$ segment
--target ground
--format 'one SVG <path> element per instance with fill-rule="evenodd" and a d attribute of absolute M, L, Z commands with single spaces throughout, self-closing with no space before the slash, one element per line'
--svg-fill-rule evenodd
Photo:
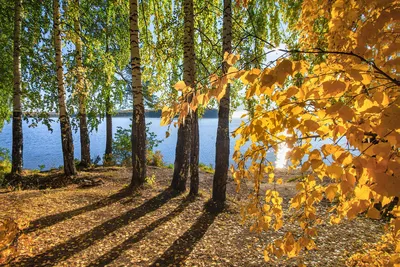
<path fill-rule="evenodd" d="M 119 167 L 99 167 L 86 172 L 82 172 L 76 177 L 81 181 L 88 179 L 101 179 L 104 183 L 95 187 L 90 187 L 74 184 L 55 189 L 4 191 L 0 192 L 0 216 L 13 218 L 20 222 L 29 221 L 20 238 L 19 255 L 8 266 L 174 266 L 296 266 L 300 261 L 309 266 L 343 266 L 347 257 L 355 252 L 360 251 L 364 242 L 376 242 L 383 231 L 383 222 L 360 217 L 352 221 L 339 225 L 322 225 L 316 240 L 318 250 L 302 254 L 299 259 L 280 260 L 274 263 L 265 263 L 262 252 L 266 244 L 277 237 L 282 235 L 283 231 L 295 227 L 289 223 L 279 232 L 254 233 L 249 231 L 249 225 L 240 223 L 240 206 L 245 200 L 248 188 L 242 185 L 240 192 L 236 193 L 234 181 L 229 180 L 227 210 L 218 214 L 208 213 L 203 207 L 210 197 L 212 181 L 212 173 L 200 172 L 201 196 L 195 199 L 188 198 L 185 194 L 177 195 L 167 189 L 172 176 L 172 170 L 167 168 L 149 167 L 148 176 L 154 175 L 155 180 L 148 183 L 143 190 L 132 195 L 125 190 L 130 181 L 131 169 Z M 281 174 L 286 182 L 278 187 L 286 202 L 294 193 L 294 182 L 290 182 L 294 175 Z M 37 175 L 35 179 L 51 176 L 57 176 L 57 171 L 49 174 Z M 265 190 L 270 185 L 263 185 Z"/>

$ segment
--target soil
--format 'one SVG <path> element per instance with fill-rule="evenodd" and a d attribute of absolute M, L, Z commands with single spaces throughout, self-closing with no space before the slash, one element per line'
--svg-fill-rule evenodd
<path fill-rule="evenodd" d="M 0 194 L 0 216 L 12 218 L 21 224 L 27 222 L 18 246 L 19 255 L 9 263 L 9 266 L 212 266 L 296 266 L 301 262 L 309 266 L 345 266 L 345 261 L 351 254 L 362 250 L 363 243 L 377 242 L 383 231 L 383 222 L 362 217 L 337 225 L 323 224 L 315 241 L 319 249 L 302 253 L 299 258 L 281 259 L 273 263 L 265 263 L 263 256 L 263 250 L 268 243 L 283 235 L 285 230 L 299 228 L 289 222 L 279 231 L 258 233 L 250 232 L 248 223 L 241 224 L 240 207 L 245 201 L 251 187 L 250 183 L 242 185 L 238 193 L 235 184 L 231 178 L 227 184 L 228 199 L 226 209 L 220 213 L 210 213 L 204 207 L 210 197 L 213 174 L 200 171 L 200 196 L 193 199 L 184 194 L 178 195 L 168 189 L 172 174 L 172 169 L 157 167 L 149 167 L 147 176 L 152 177 L 144 188 L 133 194 L 126 190 L 131 178 L 131 169 L 121 167 L 99 167 L 88 171 L 84 171 L 66 183 L 60 183 L 62 175 L 59 171 L 36 174 L 35 182 L 21 187 L 31 189 L 8 192 L 4 189 Z M 295 182 L 291 182 L 297 174 L 281 172 L 275 176 L 282 177 L 285 182 L 276 186 L 286 204 L 295 193 Z M 101 181 L 93 186 L 83 186 L 88 180 Z M 319 208 L 323 210 L 329 209 L 329 203 L 323 202 Z M 269 184 L 262 184 L 264 190 L 273 187 Z"/>

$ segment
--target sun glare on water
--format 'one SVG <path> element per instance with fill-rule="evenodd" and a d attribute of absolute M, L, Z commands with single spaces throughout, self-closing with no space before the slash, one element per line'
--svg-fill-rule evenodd
<path fill-rule="evenodd" d="M 286 166 L 287 160 L 286 156 L 289 151 L 290 150 L 286 144 L 287 143 L 283 143 L 278 145 L 278 150 L 276 155 L 276 159 L 275 166 L 277 168 L 285 168 Z"/>
<path fill-rule="evenodd" d="M 286 167 L 287 163 L 287 154 L 290 150 L 286 143 L 280 143 L 278 146 L 278 150 L 276 154 L 276 156 L 275 167 L 281 169 Z M 286 131 L 284 134 L 287 135 Z"/>

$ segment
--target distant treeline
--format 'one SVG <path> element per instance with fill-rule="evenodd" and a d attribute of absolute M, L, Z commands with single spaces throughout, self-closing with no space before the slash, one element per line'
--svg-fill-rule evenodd
<path fill-rule="evenodd" d="M 216 109 L 207 109 L 202 116 L 202 118 L 218 118 L 218 110 Z M 150 118 L 161 118 L 161 110 L 146 110 L 145 113 L 145 117 Z M 115 117 L 131 117 L 132 115 L 132 110 L 121 110 L 112 115 Z M 29 117 L 37 117 L 39 113 L 32 112 L 28 113 L 28 112 L 24 114 Z M 53 112 L 49 112 L 47 113 L 49 117 L 58 117 L 58 113 Z M 76 117 L 76 115 L 71 115 L 72 117 Z"/>
<path fill-rule="evenodd" d="M 218 118 L 218 110 L 216 109 L 207 109 L 202 116 L 202 118 Z M 145 117 L 152 118 L 161 118 L 161 110 L 146 110 L 145 113 Z M 112 116 L 119 117 L 128 117 L 132 116 L 132 110 L 123 110 L 119 111 L 114 115 Z"/>

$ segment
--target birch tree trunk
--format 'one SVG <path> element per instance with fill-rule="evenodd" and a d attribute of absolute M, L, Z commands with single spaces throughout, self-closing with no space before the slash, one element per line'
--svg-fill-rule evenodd
<path fill-rule="evenodd" d="M 105 165 L 111 165 L 113 160 L 112 157 L 112 110 L 112 106 L 109 94 L 106 98 L 106 144 L 104 161 Z"/>
<path fill-rule="evenodd" d="M 216 145 L 216 155 L 215 172 L 213 182 L 213 189 L 212 198 L 214 202 L 222 204 L 225 203 L 226 197 L 226 187 L 228 174 L 229 164 L 230 141 L 229 134 L 229 123 L 230 101 L 230 83 L 227 86 L 225 95 L 221 98 L 218 116 L 218 123 Z M 232 47 L 232 22 L 231 15 L 232 17 L 231 0 L 224 0 L 223 21 L 223 45 L 222 56 L 226 52 L 231 53 Z M 223 64 L 223 74 L 226 74 L 228 70 L 228 66 L 225 61 Z"/>
<path fill-rule="evenodd" d="M 81 161 L 80 164 L 83 167 L 88 167 L 91 161 L 90 156 L 90 141 L 87 123 L 86 105 L 87 93 L 85 87 L 83 72 L 82 53 L 83 55 L 82 48 L 81 31 L 81 27 L 79 19 L 79 0 L 75 0 L 76 9 L 78 13 L 74 20 L 74 28 L 76 36 L 75 42 L 76 52 L 75 56 L 77 67 L 77 79 L 76 90 L 78 93 L 79 116 L 80 128 Z"/>
<path fill-rule="evenodd" d="M 22 170 L 23 152 L 23 141 L 22 120 L 21 97 L 21 57 L 20 53 L 21 41 L 21 35 L 22 15 L 21 17 L 22 9 L 22 0 L 15 0 L 14 32 L 13 64 L 13 109 L 12 132 L 12 168 L 11 175 L 20 174 Z"/>
<path fill-rule="evenodd" d="M 199 187 L 199 133 L 198 116 L 198 112 L 197 110 L 193 113 L 192 128 L 192 134 L 191 132 L 192 140 L 191 148 L 190 165 L 190 190 L 189 194 L 192 195 L 198 195 Z"/>
<path fill-rule="evenodd" d="M 113 141 L 112 128 L 112 114 L 113 104 L 111 101 L 111 86 L 108 82 L 108 80 L 106 84 L 107 88 L 106 98 L 105 102 L 106 108 L 105 114 L 106 112 L 106 143 L 105 154 L 103 164 L 106 165 L 112 165 L 113 163 L 112 146 Z M 109 29 L 108 25 L 109 19 L 109 15 L 107 11 L 106 21 L 105 34 L 106 49 L 105 51 L 107 55 L 109 52 Z M 108 8 L 109 3 L 110 2 L 106 1 L 106 7 Z"/>
<path fill-rule="evenodd" d="M 59 113 L 59 117 L 61 130 L 61 136 L 63 156 L 64 166 L 64 172 L 66 176 L 76 175 L 76 169 L 74 163 L 74 148 L 70 123 L 68 114 L 66 109 L 65 98 L 65 93 L 63 73 L 62 52 L 61 30 L 60 25 L 60 9 L 59 0 L 53 0 L 53 21 L 54 43 L 56 62 L 57 77 L 58 93 Z"/>
<path fill-rule="evenodd" d="M 146 172 L 146 140 L 145 115 L 142 86 L 141 75 L 141 69 L 139 45 L 139 36 L 138 13 L 138 0 L 130 0 L 130 36 L 131 58 L 132 80 L 133 108 L 132 131 L 132 162 L 133 168 L 131 184 L 131 188 L 136 188 L 145 182 Z"/>
<path fill-rule="evenodd" d="M 189 114 L 186 118 L 184 124 L 181 124 L 178 130 L 177 144 L 176 149 L 173 177 L 171 187 L 175 190 L 183 193 L 186 189 L 186 183 L 188 175 L 191 155 L 192 123 L 191 115 Z M 183 39 L 184 56 L 183 69 L 184 67 L 183 80 L 189 86 L 194 87 L 195 75 L 195 63 L 194 40 L 194 23 L 193 0 L 184 0 L 184 41 Z M 190 96 L 187 96 L 187 101 L 190 101 Z"/>

